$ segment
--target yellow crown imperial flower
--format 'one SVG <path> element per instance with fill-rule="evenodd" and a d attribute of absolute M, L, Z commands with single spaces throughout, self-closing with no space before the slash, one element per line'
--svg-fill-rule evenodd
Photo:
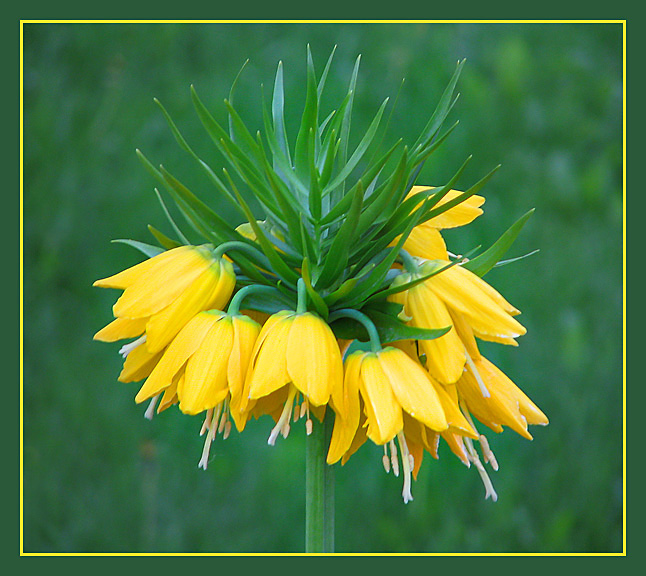
<path fill-rule="evenodd" d="M 235 285 L 235 274 L 231 264 L 222 258 L 215 257 L 206 246 L 182 246 L 164 252 L 113 276 L 95 282 L 94 286 L 120 289 L 124 291 L 113 307 L 115 320 L 97 333 L 94 338 L 105 342 L 142 335 L 145 331 L 145 341 L 147 352 L 154 353 L 162 351 L 186 323 L 200 311 L 211 309 L 220 309 L 228 303 Z"/>
<path fill-rule="evenodd" d="M 146 416 L 178 403 L 180 412 L 191 415 L 207 413 L 202 430 L 207 436 L 199 466 L 206 468 L 211 444 L 217 432 L 228 436 L 232 422 L 241 433 L 251 417 L 270 415 L 275 422 L 267 443 L 289 434 L 290 423 L 306 416 L 308 486 L 322 486 L 323 463 L 345 462 L 368 439 L 384 449 L 384 467 L 404 476 L 403 501 L 412 501 L 411 484 L 427 451 L 436 459 L 441 438 L 466 466 L 476 466 L 492 499 L 496 495 L 473 444 L 479 442 L 485 464 L 498 465 L 485 437 L 478 432 L 472 415 L 497 432 L 508 426 L 528 438 L 528 424 L 547 424 L 547 418 L 506 376 L 481 355 L 475 338 L 512 345 L 526 330 L 514 317 L 520 312 L 481 278 L 493 267 L 510 262 L 501 260 L 532 212 L 523 215 L 492 246 L 471 259 L 449 252 L 440 231 L 469 224 L 481 215 L 484 197 L 478 194 L 498 168 L 462 192 L 455 189 L 467 163 L 442 187 L 414 185 L 426 161 L 452 131 L 442 127 L 455 101 L 454 92 L 463 62 L 458 67 L 432 116 L 412 143 L 401 140 L 382 150 L 385 100 L 358 139 L 350 134 L 359 63 L 358 58 L 345 97 L 331 113 L 322 97 L 332 57 L 318 80 L 308 48 L 306 103 L 293 147 L 287 131 L 282 63 L 278 66 L 271 101 L 262 111 L 263 131 L 249 130 L 233 105 L 237 79 L 225 104 L 229 122 L 221 126 L 191 87 L 191 99 L 201 123 L 225 164 L 219 169 L 211 168 L 190 146 L 164 108 L 158 103 L 177 142 L 206 176 L 221 202 L 211 208 L 162 166 L 155 166 L 138 150 L 138 157 L 205 244 L 195 247 L 171 217 L 160 191 L 157 195 L 175 233 L 174 239 L 149 226 L 158 246 L 121 239 L 148 256 L 148 260 L 94 284 L 124 290 L 112 309 L 116 319 L 95 335 L 96 340 L 134 339 L 120 348 L 125 360 L 119 379 L 124 382 L 143 382 L 135 400 L 150 401 Z M 314 527 L 331 506 L 308 496 L 307 524 Z"/>
<path fill-rule="evenodd" d="M 273 444 L 279 432 L 288 433 L 289 429 L 288 425 L 296 393 L 301 393 L 308 411 L 310 404 L 316 407 L 326 405 L 332 395 L 340 395 L 342 388 L 343 369 L 339 346 L 331 329 L 321 318 L 310 312 L 299 313 L 292 311 L 281 311 L 270 317 L 264 325 L 253 350 L 245 385 L 250 400 L 254 401 L 275 393 L 284 387 L 288 387 L 287 397 L 280 417 L 269 438 L 269 443 Z"/>
<path fill-rule="evenodd" d="M 419 284 L 389 297 L 391 301 L 402 304 L 405 316 L 410 319 L 408 323 L 412 326 L 423 328 L 436 328 L 454 325 L 456 316 L 461 315 L 476 335 L 482 339 L 508 343 L 518 336 L 525 334 L 526 329 L 511 316 L 519 312 L 506 302 L 496 291 L 470 271 L 459 265 L 450 266 L 450 261 L 423 261 L 417 273 L 406 273 L 397 277 L 393 285 L 401 285 L 437 272 Z M 462 375 L 467 358 L 465 346 L 457 330 L 453 327 L 444 336 L 431 340 L 420 340 L 420 346 L 426 355 L 427 368 L 436 379 L 445 384 L 456 382 Z"/>
<path fill-rule="evenodd" d="M 230 426 L 227 422 L 228 414 L 232 417 L 239 432 L 244 429 L 248 416 L 241 408 L 242 393 L 247 369 L 253 348 L 261 327 L 253 320 L 243 315 L 231 315 L 215 310 L 209 310 L 198 314 L 186 324 L 169 346 L 146 380 L 135 399 L 139 403 L 160 395 L 163 391 L 172 399 L 176 398 L 182 412 L 192 415 L 207 411 L 205 426 L 209 431 L 201 464 L 205 468 L 209 447 L 218 428 L 228 436 Z"/>

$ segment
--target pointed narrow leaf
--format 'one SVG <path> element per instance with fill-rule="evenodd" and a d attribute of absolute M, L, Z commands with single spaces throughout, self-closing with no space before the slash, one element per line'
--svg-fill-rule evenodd
<path fill-rule="evenodd" d="M 182 246 L 182 244 L 170 238 L 157 229 L 151 225 L 146 226 L 150 232 L 161 245 L 164 249 L 169 250 L 178 247 Z"/>
<path fill-rule="evenodd" d="M 309 268 L 309 262 L 307 258 L 305 258 L 302 263 L 301 273 L 306 289 L 307 293 L 311 300 L 317 312 L 323 319 L 327 321 L 329 310 L 324 300 L 315 290 L 312 285 Z"/>
<path fill-rule="evenodd" d="M 481 277 L 494 267 L 514 242 L 524 225 L 533 213 L 535 209 L 531 209 L 517 220 L 508 230 L 504 232 L 501 236 L 490 248 L 480 255 L 472 260 L 466 262 L 463 266 L 475 274 Z"/>
<path fill-rule="evenodd" d="M 128 245 L 136 249 L 145 255 L 149 258 L 151 258 L 160 254 L 165 251 L 164 248 L 133 240 L 129 239 L 116 239 L 111 241 L 114 243 L 120 243 Z"/>

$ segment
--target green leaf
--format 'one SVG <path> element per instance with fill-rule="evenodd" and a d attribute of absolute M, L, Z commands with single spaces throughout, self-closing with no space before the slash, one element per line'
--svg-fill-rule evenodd
<path fill-rule="evenodd" d="M 360 310 L 371 319 L 377 330 L 380 340 L 384 344 L 401 340 L 428 340 L 437 338 L 445 334 L 450 330 L 451 326 L 435 329 L 425 329 L 408 326 L 396 317 L 373 309 L 365 309 Z M 346 339 L 355 339 L 365 342 L 369 340 L 369 336 L 363 325 L 354 319 L 342 318 L 332 322 L 330 326 L 337 338 Z"/>
<path fill-rule="evenodd" d="M 261 227 L 258 224 L 256 219 L 248 205 L 236 189 L 234 187 L 234 192 L 240 204 L 246 215 L 247 219 L 253 230 L 257 240 L 263 252 L 270 262 L 274 272 L 287 283 L 294 286 L 299 277 L 282 259 L 271 242 L 269 241 Z"/>
<path fill-rule="evenodd" d="M 167 208 L 164 202 L 158 189 L 154 188 L 155 193 L 160 203 L 165 214 L 171 225 L 181 241 L 186 245 L 192 244 L 191 243 L 182 232 L 175 222 Z"/>
<path fill-rule="evenodd" d="M 456 69 L 435 110 L 429 121 L 420 135 L 414 147 L 415 152 L 428 141 L 430 141 L 441 127 L 444 121 L 455 101 L 451 103 L 452 96 L 463 66 L 466 60 L 466 58 L 458 62 Z"/>
<path fill-rule="evenodd" d="M 163 248 L 145 243 L 129 239 L 116 239 L 111 241 L 114 243 L 120 243 L 128 245 L 136 249 L 145 255 L 149 258 L 159 255 L 165 251 Z"/>
<path fill-rule="evenodd" d="M 350 278 L 343 282 L 339 288 L 333 292 L 324 297 L 324 300 L 328 306 L 331 306 L 342 298 L 349 294 L 356 285 L 359 279 L 355 278 Z"/>
<path fill-rule="evenodd" d="M 328 193 L 338 187 L 352 172 L 364 155 L 372 142 L 377 130 L 386 105 L 390 99 L 386 98 L 380 107 L 370 126 L 349 160 L 343 167 L 339 173 L 326 187 L 324 193 Z"/>
<path fill-rule="evenodd" d="M 517 237 L 526 222 L 533 213 L 535 209 L 531 209 L 517 220 L 508 230 L 504 232 L 498 240 L 488 249 L 477 257 L 463 264 L 464 267 L 480 277 L 484 276 L 489 270 L 495 266 L 511 246 Z"/>
<path fill-rule="evenodd" d="M 284 97 L 283 70 L 282 61 L 279 61 L 274 86 L 272 105 L 272 114 L 275 134 L 278 143 L 289 165 L 291 166 L 291 160 L 284 119 Z"/>
<path fill-rule="evenodd" d="M 352 204 L 344 222 L 334 236 L 332 243 L 325 257 L 325 261 L 316 287 L 326 287 L 332 284 L 347 265 L 349 252 L 357 232 L 357 226 L 361 212 L 364 191 L 360 180 L 353 194 Z"/>
<path fill-rule="evenodd" d="M 249 62 L 248 58 L 243 64 L 240 70 L 236 76 L 230 90 L 228 102 L 233 106 L 233 103 L 238 81 L 242 74 L 242 73 Z M 229 131 L 231 139 L 235 141 L 234 134 L 234 128 L 233 121 L 231 117 L 229 117 Z"/>
<path fill-rule="evenodd" d="M 183 245 L 182 244 L 170 238 L 157 229 L 151 225 L 147 225 L 148 229 L 150 232 L 161 245 L 164 249 L 169 250 Z"/>
<path fill-rule="evenodd" d="M 321 225 L 325 226 L 329 225 L 342 216 L 349 210 L 352 202 L 354 190 L 350 189 L 333 207 L 321 220 Z M 361 180 L 369 187 L 373 184 L 378 175 L 402 141 L 401 138 L 393 145 L 389 151 L 384 154 L 380 160 L 376 163 L 366 172 L 362 175 Z M 365 199 L 364 208 L 375 200 L 376 193 Z"/>
<path fill-rule="evenodd" d="M 201 159 L 188 144 L 179 131 L 177 127 L 169 114 L 163 106 L 160 101 L 155 98 L 154 100 L 161 110 L 176 140 L 182 149 L 183 149 L 199 164 L 206 174 L 209 179 L 237 211 L 241 212 L 239 207 L 234 198 L 215 174 L 208 164 Z"/>
<path fill-rule="evenodd" d="M 505 265 L 519 261 L 531 256 L 540 252 L 538 248 L 526 254 L 518 257 L 505 260 L 501 260 L 494 265 L 494 268 L 505 266 Z"/>
<path fill-rule="evenodd" d="M 320 102 L 320 99 L 322 94 L 332 61 L 336 51 L 337 46 L 335 45 L 332 50 L 325 67 L 318 84 L 317 91 L 318 98 Z"/>
<path fill-rule="evenodd" d="M 314 130 L 310 129 L 308 141 L 308 160 L 310 180 L 309 199 L 309 207 L 310 213 L 314 221 L 317 222 L 320 220 L 322 207 L 321 198 L 321 190 L 319 180 L 320 176 L 316 164 L 315 137 Z"/>
<path fill-rule="evenodd" d="M 315 290 L 312 285 L 309 268 L 309 261 L 306 257 L 302 263 L 301 273 L 306 289 L 307 293 L 311 300 L 317 312 L 323 319 L 327 321 L 329 310 L 324 300 Z"/>
<path fill-rule="evenodd" d="M 303 180 L 307 180 L 309 174 L 308 165 L 308 140 L 310 130 L 316 131 L 318 120 L 318 103 L 317 86 L 316 82 L 313 62 L 309 45 L 307 47 L 307 88 L 305 105 L 297 138 L 295 148 L 295 155 L 294 160 L 297 175 Z"/>
<path fill-rule="evenodd" d="M 262 294 L 254 293 L 247 296 L 244 301 L 244 309 L 254 310 L 266 313 L 271 315 L 283 310 L 291 310 L 295 309 L 296 303 L 277 289 L 274 295 L 263 292 Z"/>

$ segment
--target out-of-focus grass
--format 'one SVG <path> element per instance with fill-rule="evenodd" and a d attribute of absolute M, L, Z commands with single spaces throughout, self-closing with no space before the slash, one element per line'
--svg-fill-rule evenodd
<path fill-rule="evenodd" d="M 337 472 L 337 550 L 342 551 L 616 551 L 621 549 L 621 210 L 622 140 L 621 27 L 617 25 L 57 25 L 29 24 L 24 28 L 24 543 L 25 551 L 298 551 L 303 549 L 304 503 L 304 433 L 298 427 L 272 450 L 266 446 L 269 421 L 252 422 L 244 434 L 214 445 L 216 455 L 206 473 L 196 468 L 202 444 L 198 434 L 201 422 L 172 410 L 148 423 L 132 400 L 137 386 L 118 383 L 118 346 L 92 343 L 92 334 L 109 320 L 115 292 L 90 288 L 93 281 L 135 263 L 139 257 L 130 248 L 108 243 L 113 237 L 147 240 L 146 223 L 171 232 L 152 193 L 154 184 L 133 155 L 138 146 L 156 163 L 162 162 L 216 208 L 219 199 L 174 141 L 151 98 L 159 97 L 189 140 L 215 166 L 222 165 L 193 112 L 188 91 L 191 82 L 219 119 L 225 120 L 222 101 L 245 58 L 252 58 L 237 93 L 237 104 L 252 127 L 259 127 L 260 82 L 268 95 L 278 59 L 285 61 L 290 127 L 296 124 L 302 105 L 305 44 L 310 42 L 319 71 L 335 43 L 339 49 L 329 78 L 331 106 L 342 95 L 357 53 L 363 54 L 356 104 L 355 143 L 383 98 L 396 95 L 405 76 L 391 124 L 390 135 L 412 141 L 438 99 L 459 58 L 469 58 L 458 88 L 462 95 L 451 117 L 462 124 L 427 164 L 418 183 L 442 184 L 470 153 L 475 155 L 460 184 L 466 188 L 500 162 L 503 167 L 485 189 L 486 215 L 467 228 L 446 235 L 455 253 L 488 244 L 531 206 L 537 210 L 510 255 L 540 248 L 541 253 L 516 265 L 492 271 L 487 279 L 524 312 L 522 320 L 529 330 L 518 349 L 486 344 L 482 349 L 539 404 L 551 419 L 550 427 L 535 429 L 532 444 L 510 432 L 488 435 L 501 467 L 492 477 L 501 499 L 495 504 L 485 500 L 476 470 L 467 470 L 442 446 L 439 463 L 428 457 L 413 488 L 414 502 L 405 506 L 400 498 L 401 480 L 382 473 L 379 448 L 367 445 Z"/>

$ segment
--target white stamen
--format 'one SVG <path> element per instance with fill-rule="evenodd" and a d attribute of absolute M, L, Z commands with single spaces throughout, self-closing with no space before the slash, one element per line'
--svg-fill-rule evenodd
<path fill-rule="evenodd" d="M 464 438 L 464 441 L 470 461 L 475 465 L 480 475 L 486 490 L 485 499 L 491 497 L 492 501 L 496 502 L 498 498 L 497 494 L 490 479 L 475 450 L 471 438 Z"/>
<path fill-rule="evenodd" d="M 387 454 L 384 454 L 382 458 L 383 467 L 384 467 L 386 473 L 389 473 L 391 468 L 390 464 L 390 460 Z M 386 449 L 385 445 L 384 448 Z"/>
<path fill-rule="evenodd" d="M 306 433 L 308 436 L 312 434 L 313 428 L 313 423 L 310 417 L 306 421 Z"/>
<path fill-rule="evenodd" d="M 146 342 L 146 333 L 144 335 L 137 339 L 129 343 L 124 345 L 120 348 L 119 352 L 125 359 L 131 351 L 139 346 L 145 342 Z"/>
<path fill-rule="evenodd" d="M 479 386 L 481 392 L 484 398 L 488 398 L 491 396 L 485 384 L 468 352 L 467 352 L 465 348 L 466 361 L 474 376 Z"/>
<path fill-rule="evenodd" d="M 391 453 L 391 463 L 393 472 L 396 477 L 400 476 L 399 475 L 399 469 L 398 454 L 397 449 L 395 445 L 394 440 L 390 440 L 389 444 Z"/>
<path fill-rule="evenodd" d="M 210 421 L 211 421 L 212 416 L 213 412 L 213 409 L 208 409 L 206 415 L 206 416 L 200 431 L 200 436 L 203 436 L 206 431 L 208 430 Z"/>
<path fill-rule="evenodd" d="M 215 420 L 214 416 L 208 426 L 209 430 L 205 440 L 205 442 L 201 458 L 198 464 L 199 468 L 207 469 L 208 461 L 210 450 L 211 445 L 214 439 L 216 431 Z"/>
<path fill-rule="evenodd" d="M 403 433 L 399 432 L 397 436 L 402 454 L 402 461 L 404 476 L 404 482 L 402 494 L 403 498 L 405 504 L 413 500 L 411 489 L 411 460 L 406 441 Z"/>
<path fill-rule="evenodd" d="M 272 430 L 268 439 L 268 444 L 272 446 L 275 445 L 275 441 L 279 433 L 282 433 L 285 438 L 289 432 L 289 422 L 293 407 L 293 403 L 296 393 L 296 388 L 292 385 L 290 385 L 290 389 L 287 400 L 278 421 Z"/>
<path fill-rule="evenodd" d="M 299 418 L 303 418 L 307 412 L 308 410 L 308 405 L 307 401 L 304 401 L 300 406 L 300 413 Z"/>
<path fill-rule="evenodd" d="M 228 419 L 225 425 L 223 436 L 223 439 L 226 440 L 229 436 L 232 428 L 231 423 Z"/>
<path fill-rule="evenodd" d="M 483 454 L 483 456 L 485 463 L 489 463 L 494 470 L 498 472 L 499 466 L 496 459 L 494 454 L 489 445 L 487 438 L 482 434 L 479 436 L 479 440 Z"/>
<path fill-rule="evenodd" d="M 158 394 L 152 398 L 145 412 L 144 417 L 149 420 L 152 420 L 155 412 L 155 407 L 159 398 L 160 398 L 161 394 Z"/>

